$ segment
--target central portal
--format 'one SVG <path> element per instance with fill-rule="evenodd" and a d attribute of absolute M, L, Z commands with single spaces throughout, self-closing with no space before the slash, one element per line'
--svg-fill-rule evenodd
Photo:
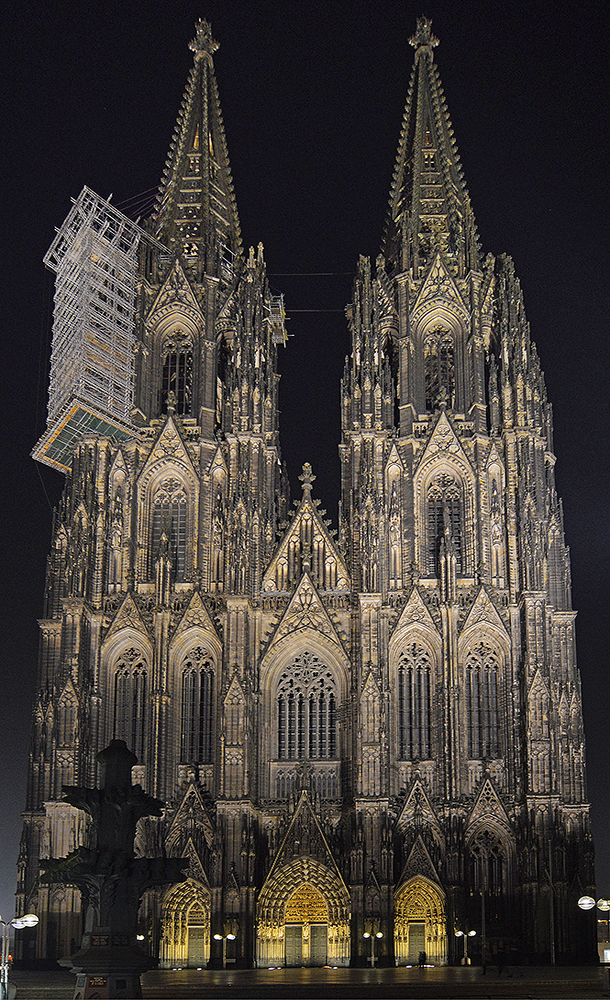
<path fill-rule="evenodd" d="M 327 905 L 322 894 L 309 883 L 305 883 L 297 889 L 287 902 L 285 913 L 285 965 L 293 967 L 304 967 L 323 966 L 327 964 L 327 936 L 328 914 Z"/>

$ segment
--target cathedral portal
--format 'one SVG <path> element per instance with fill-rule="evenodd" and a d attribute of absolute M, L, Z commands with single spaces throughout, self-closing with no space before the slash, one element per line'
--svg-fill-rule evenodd
<path fill-rule="evenodd" d="M 257 963 L 258 967 L 273 966 L 345 966 L 349 964 L 350 951 L 349 940 L 350 899 L 345 886 L 336 874 L 312 859 L 296 859 L 292 864 L 271 873 L 259 896 L 257 922 Z"/>
<path fill-rule="evenodd" d="M 419 876 L 410 879 L 398 890 L 395 900 L 395 956 L 397 965 L 416 964 L 420 953 L 424 950 L 428 961 L 435 965 L 443 965 L 447 963 L 447 936 L 444 894 L 441 889 L 427 878 Z"/>
<path fill-rule="evenodd" d="M 165 968 L 184 967 L 197 968 L 206 966 L 210 956 L 210 894 L 208 888 L 189 878 L 186 882 L 175 885 L 167 893 L 162 905 L 162 935 L 160 965 Z"/>

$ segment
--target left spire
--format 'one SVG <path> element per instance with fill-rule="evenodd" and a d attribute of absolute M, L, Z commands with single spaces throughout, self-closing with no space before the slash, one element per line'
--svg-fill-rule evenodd
<path fill-rule="evenodd" d="M 231 260 L 242 253 L 241 235 L 212 55 L 219 48 L 207 21 L 201 20 L 197 23 L 195 36 L 189 46 L 194 54 L 194 64 L 190 73 L 160 187 L 154 218 L 157 237 L 188 264 L 198 266 L 198 270 L 215 273 L 219 270 L 223 259 Z"/>

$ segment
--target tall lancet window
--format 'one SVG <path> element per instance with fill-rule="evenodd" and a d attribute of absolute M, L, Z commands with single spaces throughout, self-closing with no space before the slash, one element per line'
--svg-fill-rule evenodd
<path fill-rule="evenodd" d="M 463 542 L 462 491 L 461 484 L 452 476 L 442 473 L 429 485 L 427 495 L 427 545 L 428 573 L 432 576 L 439 575 L 439 557 L 442 540 L 446 532 L 450 532 L 453 544 L 453 549 L 456 559 L 456 570 L 459 574 L 463 569 Z"/>
<path fill-rule="evenodd" d="M 192 381 L 193 359 L 192 346 L 188 337 L 178 330 L 163 342 L 162 351 L 161 400 L 161 411 L 167 414 L 169 403 L 179 415 L 190 415 L 192 411 Z"/>
<path fill-rule="evenodd" d="M 214 674 L 214 665 L 209 653 L 200 645 L 191 650 L 184 659 L 182 665 L 182 721 L 181 760 L 186 763 L 211 763 L 213 759 Z"/>
<path fill-rule="evenodd" d="M 130 750 L 137 755 L 139 761 L 143 763 L 146 746 L 146 732 L 148 720 L 148 668 L 147 663 L 141 651 L 135 648 L 129 648 L 123 652 L 115 664 L 114 685 L 114 705 L 113 738 L 124 740 Z"/>
<path fill-rule="evenodd" d="M 331 759 L 337 756 L 337 695 L 335 681 L 331 670 L 313 654 L 306 651 L 295 658 L 281 675 L 276 693 L 277 751 L 279 759 Z"/>
<path fill-rule="evenodd" d="M 424 367 L 426 410 L 431 411 L 437 409 L 443 402 L 449 407 L 454 407 L 455 399 L 454 343 L 452 334 L 441 327 L 427 333 L 424 340 Z"/>
<path fill-rule="evenodd" d="M 497 652 L 487 643 L 482 641 L 468 652 L 465 667 L 466 734 L 468 758 L 473 759 L 491 759 L 500 757 L 499 704 L 499 671 L 500 665 Z"/>
<path fill-rule="evenodd" d="M 417 643 L 410 643 L 400 655 L 397 675 L 398 717 L 398 754 L 400 759 L 428 759 L 431 755 L 431 728 L 430 713 L 431 667 L 429 654 Z"/>
<path fill-rule="evenodd" d="M 182 481 L 169 476 L 160 485 L 154 494 L 152 508 L 152 537 L 150 574 L 154 573 L 154 564 L 159 554 L 163 537 L 167 538 L 167 545 L 175 580 L 181 581 L 185 579 L 187 528 L 187 497 Z"/>

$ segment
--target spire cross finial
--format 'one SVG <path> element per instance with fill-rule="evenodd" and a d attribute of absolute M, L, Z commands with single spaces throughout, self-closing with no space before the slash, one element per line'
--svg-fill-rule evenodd
<path fill-rule="evenodd" d="M 303 490 L 305 494 L 310 495 L 312 485 L 316 477 L 312 474 L 312 467 L 310 463 L 305 463 L 302 468 L 302 474 L 299 478 L 303 485 Z"/>
<path fill-rule="evenodd" d="M 416 32 L 409 41 L 409 44 L 417 50 L 424 47 L 429 48 L 434 48 L 439 44 L 439 40 L 431 33 L 431 19 L 424 17 L 417 18 L 417 25 Z"/>
<path fill-rule="evenodd" d="M 196 37 L 189 43 L 189 47 L 195 54 L 195 60 L 200 59 L 206 54 L 211 55 L 219 48 L 219 44 L 214 39 L 211 32 L 211 25 L 207 21 L 200 19 L 196 25 Z"/>

